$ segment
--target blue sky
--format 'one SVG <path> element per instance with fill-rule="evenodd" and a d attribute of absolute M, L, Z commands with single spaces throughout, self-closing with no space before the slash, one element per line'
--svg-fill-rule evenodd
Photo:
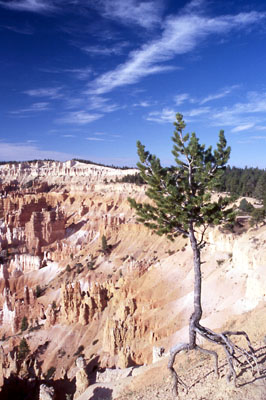
<path fill-rule="evenodd" d="M 0 45 L 1 51 L 0 76 L 0 160 L 19 160 L 51 158 L 63 161 L 76 157 L 109 164 L 134 166 L 137 160 L 136 141 L 140 140 L 153 153 L 160 157 L 164 164 L 171 164 L 171 138 L 175 113 L 182 112 L 187 123 L 187 131 L 195 131 L 203 143 L 215 145 L 220 129 L 224 129 L 226 137 L 232 148 L 230 164 L 241 167 L 252 166 L 266 167 L 266 3 L 261 1 L 227 0 L 222 1 L 134 0 L 0 0 Z"/>

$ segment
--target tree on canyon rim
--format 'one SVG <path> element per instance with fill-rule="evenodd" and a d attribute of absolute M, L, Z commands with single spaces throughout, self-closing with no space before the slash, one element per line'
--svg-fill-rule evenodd
<path fill-rule="evenodd" d="M 227 144 L 223 131 L 220 131 L 217 147 L 213 152 L 212 147 L 205 148 L 200 142 L 195 133 L 189 134 L 184 134 L 185 125 L 182 114 L 176 114 L 175 130 L 172 139 L 174 143 L 172 153 L 177 165 L 163 168 L 159 159 L 145 150 L 145 146 L 138 141 L 137 146 L 140 161 L 137 165 L 143 178 L 147 185 L 146 195 L 153 201 L 149 203 L 138 203 L 132 198 L 128 199 L 131 205 L 136 211 L 139 221 L 159 235 L 166 235 L 170 240 L 174 240 L 180 234 L 189 239 L 193 252 L 194 278 L 194 309 L 189 322 L 189 342 L 176 345 L 170 351 L 170 356 L 168 366 L 174 381 L 173 388 L 174 394 L 178 396 L 178 384 L 183 385 L 187 391 L 187 386 L 178 376 L 174 368 L 175 356 L 183 350 L 196 350 L 214 357 L 216 373 L 219 377 L 218 366 L 218 356 L 215 351 L 204 349 L 197 344 L 198 335 L 211 342 L 222 346 L 226 354 L 229 367 L 228 382 L 232 377 L 236 387 L 236 373 L 234 365 L 235 361 L 241 364 L 238 356 L 243 356 L 253 369 L 253 363 L 258 369 L 256 357 L 248 336 L 245 331 L 227 331 L 220 333 L 214 332 L 200 323 L 202 316 L 201 291 L 202 284 L 201 265 L 201 252 L 206 244 L 204 237 L 206 231 L 209 226 L 234 222 L 234 209 L 229 207 L 231 198 L 220 196 L 216 202 L 211 197 L 211 192 L 218 184 L 230 155 L 230 149 Z M 248 349 L 242 348 L 231 340 L 236 335 L 246 338 Z"/>

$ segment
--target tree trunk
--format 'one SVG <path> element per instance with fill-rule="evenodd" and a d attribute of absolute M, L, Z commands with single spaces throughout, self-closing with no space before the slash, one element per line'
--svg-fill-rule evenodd
<path fill-rule="evenodd" d="M 189 230 L 189 236 L 191 245 L 193 252 L 194 274 L 194 309 L 193 313 L 190 318 L 189 331 L 189 345 L 190 349 L 195 348 L 196 344 L 196 332 L 195 328 L 196 328 L 202 316 L 201 295 L 201 283 L 202 285 L 201 269 L 200 250 L 198 246 L 193 225 L 191 222 Z"/>

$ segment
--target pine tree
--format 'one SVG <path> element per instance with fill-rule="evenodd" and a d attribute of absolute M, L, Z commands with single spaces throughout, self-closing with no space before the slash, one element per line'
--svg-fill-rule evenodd
<path fill-rule="evenodd" d="M 18 351 L 18 359 L 22 361 L 26 358 L 30 351 L 27 341 L 25 338 L 22 338 L 20 342 L 19 348 Z"/>
<path fill-rule="evenodd" d="M 202 316 L 201 293 L 202 278 L 201 271 L 201 251 L 206 244 L 204 238 L 205 230 L 211 225 L 217 225 L 223 223 L 232 223 L 235 216 L 233 209 L 228 207 L 230 201 L 229 197 L 220 196 L 217 202 L 211 199 L 211 193 L 218 185 L 230 155 L 230 149 L 227 145 L 223 130 L 220 133 L 217 148 L 213 151 L 211 147 L 205 148 L 205 145 L 201 145 L 195 133 L 184 135 L 185 124 L 181 114 L 176 114 L 175 131 L 172 139 L 174 143 L 172 152 L 174 156 L 176 165 L 169 167 L 162 167 L 159 158 L 145 150 L 145 146 L 137 142 L 138 153 L 140 161 L 137 165 L 140 171 L 141 176 L 147 185 L 146 195 L 152 200 L 152 204 L 148 203 L 137 203 L 134 199 L 129 198 L 130 204 L 136 211 L 139 221 L 159 235 L 165 234 L 170 240 L 174 240 L 177 236 L 181 234 L 189 239 L 193 252 L 194 282 L 194 310 L 190 318 L 189 327 L 189 343 L 182 343 L 172 348 L 170 352 L 170 358 L 168 366 L 174 379 L 174 393 L 178 395 L 178 377 L 173 365 L 177 354 L 183 350 L 196 350 L 213 356 L 215 361 L 215 369 L 218 376 L 218 356 L 216 352 L 204 349 L 197 344 L 197 335 L 211 342 L 215 342 L 224 348 L 230 368 L 229 379 L 233 376 L 235 383 L 236 375 L 233 362 L 236 353 L 245 354 L 255 362 L 255 356 L 250 344 L 249 338 L 245 332 L 234 332 L 226 331 L 221 334 L 216 333 L 201 325 L 200 321 Z M 233 344 L 231 335 L 244 335 L 248 343 L 249 352 Z"/>
<path fill-rule="evenodd" d="M 264 207 L 262 208 L 254 208 L 251 214 L 251 218 L 250 222 L 251 226 L 255 225 L 257 228 L 259 223 L 264 223 L 266 215 L 266 211 L 265 211 Z"/>
<path fill-rule="evenodd" d="M 21 331 L 24 331 L 28 329 L 28 321 L 26 316 L 24 316 L 21 323 Z"/>
<path fill-rule="evenodd" d="M 256 187 L 254 193 L 255 197 L 261 200 L 263 200 L 265 196 L 266 190 L 266 172 L 264 171 L 263 170 L 257 182 Z"/>
<path fill-rule="evenodd" d="M 102 243 L 102 249 L 103 253 L 106 253 L 108 251 L 108 247 L 107 240 L 105 235 L 103 235 L 101 239 Z"/>
<path fill-rule="evenodd" d="M 254 210 L 254 206 L 244 198 L 240 201 L 239 208 L 240 210 L 246 213 L 250 213 Z"/>

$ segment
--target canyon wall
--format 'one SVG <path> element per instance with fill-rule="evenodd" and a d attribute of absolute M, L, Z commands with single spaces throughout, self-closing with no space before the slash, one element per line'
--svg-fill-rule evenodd
<path fill-rule="evenodd" d="M 92 369 L 111 367 L 123 368 L 153 363 L 154 348 L 164 347 L 166 351 L 178 341 L 186 341 L 188 321 L 193 305 L 193 285 L 192 254 L 187 239 L 180 237 L 173 243 L 153 234 L 137 222 L 127 200 L 129 195 L 139 200 L 145 200 L 144 187 L 119 182 L 121 176 L 135 171 L 119 170 L 84 164 L 74 161 L 64 163 L 45 161 L 0 166 L 0 175 L 2 190 L 0 206 L 0 329 L 3 376 L 7 378 L 11 367 L 7 359 L 24 337 L 29 343 L 28 369 L 34 357 L 39 366 L 38 374 L 44 376 L 51 367 L 55 367 L 54 378 L 72 380 L 78 372 L 74 361 L 82 354 Z M 202 255 L 204 319 L 212 329 L 220 329 L 231 321 L 265 304 L 266 284 L 266 232 L 265 225 L 238 233 L 223 232 L 219 228 L 207 230 L 207 244 Z M 107 240 L 108 250 L 101 248 L 103 234 Z M 82 367 L 80 374 L 85 376 Z"/>

